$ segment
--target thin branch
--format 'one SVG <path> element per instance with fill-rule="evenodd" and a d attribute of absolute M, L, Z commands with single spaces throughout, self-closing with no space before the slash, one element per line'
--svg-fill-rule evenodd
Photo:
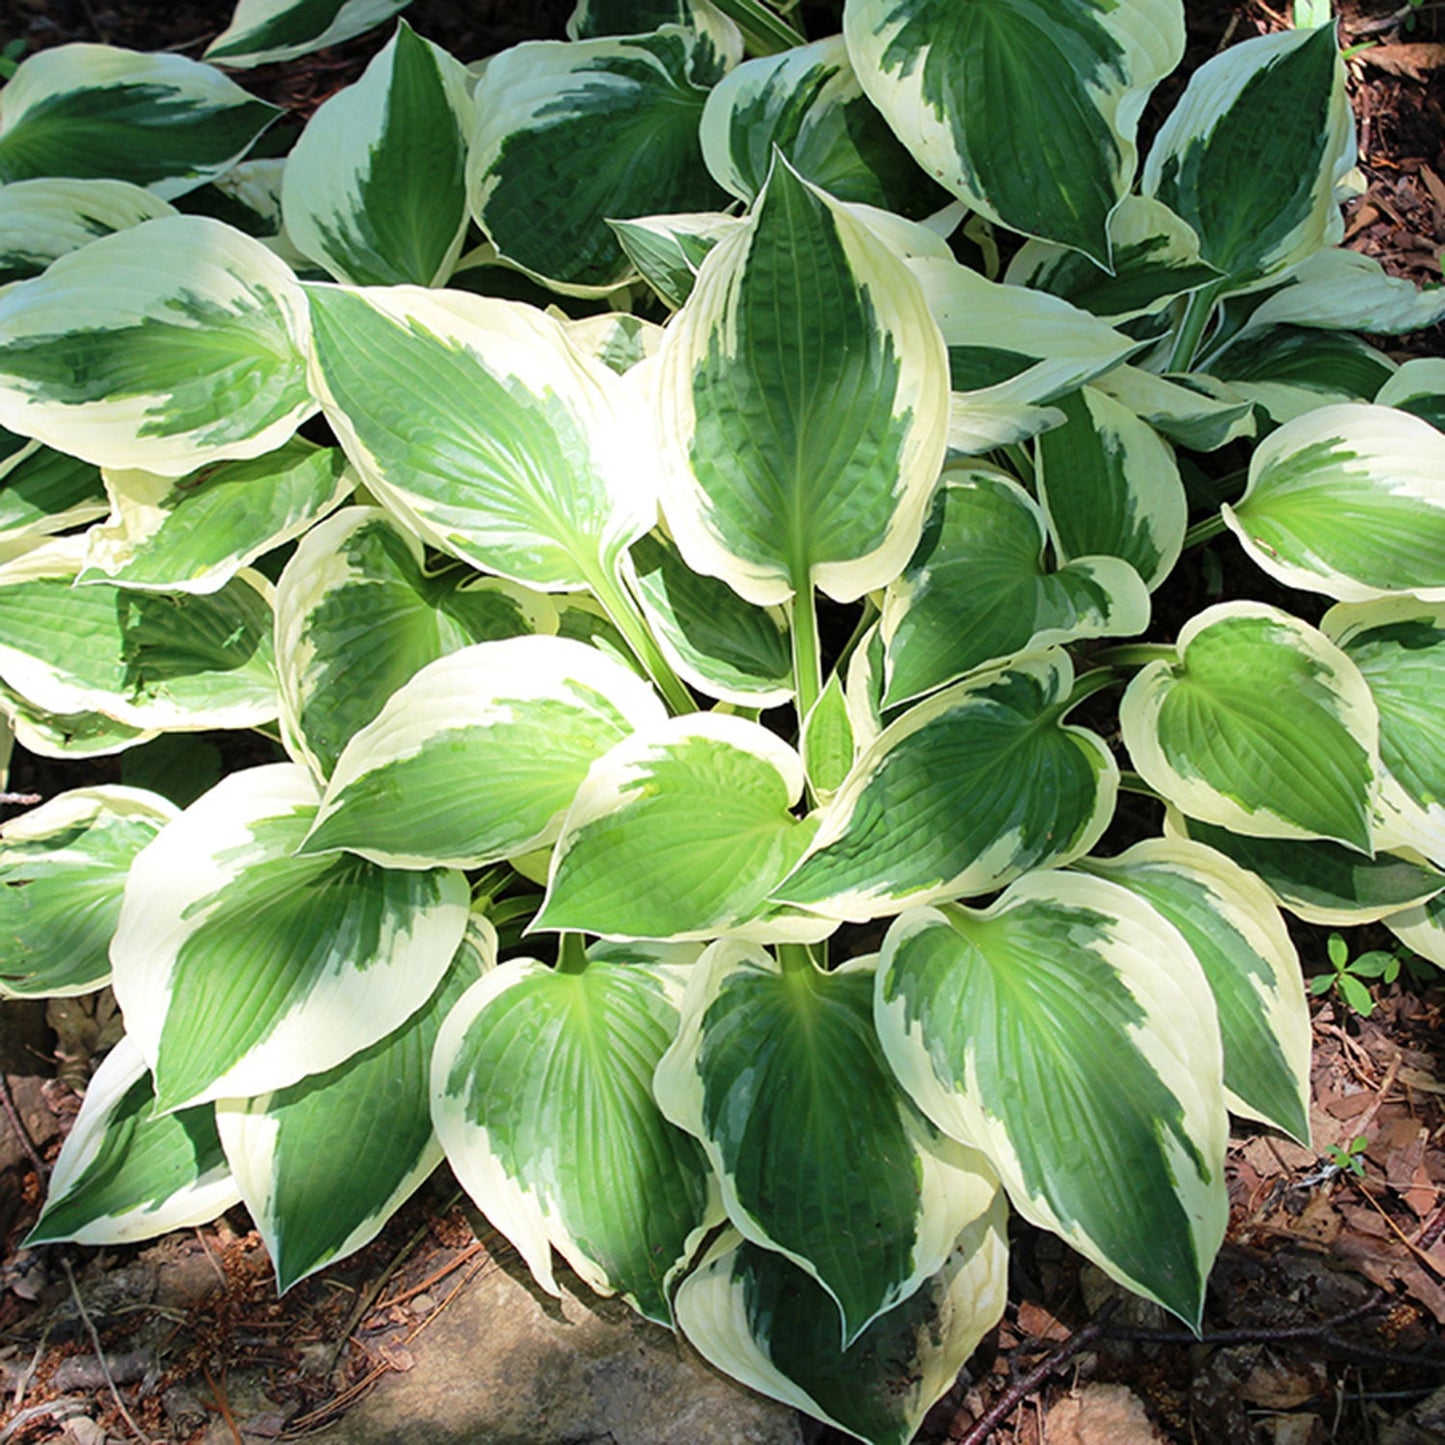
<path fill-rule="evenodd" d="M 62 1256 L 61 1261 L 79 1314 L 88 1332 L 100 1367 L 118 1411 L 137 1440 L 143 1445 L 150 1445 L 149 1437 L 141 1430 L 127 1408 L 112 1375 L 95 1325 L 85 1305 L 75 1280 L 69 1260 Z"/>
<path fill-rule="evenodd" d="M 963 1439 L 960 1445 L 984 1445 L 992 1434 L 1035 1390 L 1073 1358 L 1103 1336 L 1107 1328 L 1107 1322 L 1115 1307 L 1115 1301 L 1109 1301 L 1100 1311 L 1096 1319 L 1073 1335 L 1042 1362 L 1008 1389 L 974 1425 Z"/>
<path fill-rule="evenodd" d="M 1325 1340 L 1339 1327 L 1362 1319 L 1382 1308 L 1390 1300 L 1387 1291 L 1376 1286 L 1362 1303 L 1340 1314 L 1307 1325 L 1283 1327 L 1258 1327 L 1204 1332 L 1196 1336 L 1192 1331 L 1161 1330 L 1121 1325 L 1107 1328 L 1103 1331 L 1108 1338 L 1140 1343 L 1218 1345 L 1242 1345 L 1303 1340 Z"/>
<path fill-rule="evenodd" d="M 16 1105 L 7 1076 L 0 1070 L 0 1104 L 10 1125 L 20 1142 L 23 1150 L 35 1169 L 40 1182 L 44 1184 L 48 1178 L 48 1167 L 39 1152 L 25 1125 Z"/>

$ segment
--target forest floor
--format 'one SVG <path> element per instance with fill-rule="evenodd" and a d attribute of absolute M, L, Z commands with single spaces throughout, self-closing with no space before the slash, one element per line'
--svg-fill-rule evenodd
<path fill-rule="evenodd" d="M 1198 1341 L 1145 1303 L 1124 1295 L 1055 1240 L 1015 1220 L 1009 1309 L 919 1434 L 925 1445 L 1033 1445 L 1154 1440 L 1322 1445 L 1328 1441 L 1413 1445 L 1445 1439 L 1445 992 L 1402 974 L 1364 1018 L 1330 995 L 1314 1004 L 1313 1149 L 1241 1127 L 1229 1149 L 1230 1225 Z M 57 1008 L 6 1005 L 0 1016 L 0 1094 L 11 1122 L 0 1121 L 0 1442 L 244 1439 L 227 1381 L 262 1377 L 262 1408 L 247 1414 L 244 1437 L 298 1438 L 338 1420 L 388 1373 L 412 1368 L 414 1341 L 479 1270 L 508 1259 L 509 1250 L 464 1204 L 443 1168 L 365 1250 L 276 1298 L 265 1252 L 242 1208 L 204 1228 L 128 1249 L 18 1248 L 38 1209 L 45 1174 L 77 1109 L 88 1056 L 108 1038 L 106 1013 L 69 1000 Z M 1440 3 L 1338 3 L 1345 45 L 1370 44 L 1349 61 L 1365 191 L 1347 210 L 1347 243 L 1420 285 L 1440 285 L 1445 222 L 1445 58 Z M 198 55 L 218 29 L 219 5 L 161 0 L 3 0 L 0 43 L 21 38 L 29 49 L 82 40 Z M 466 61 L 526 38 L 560 35 L 571 1 L 415 0 L 407 19 Z M 286 67 L 248 73 L 245 84 L 287 108 L 297 123 L 358 72 L 382 41 L 374 34 Z M 1191 51 L 1177 86 L 1162 88 L 1151 115 L 1165 114 L 1186 74 L 1223 45 L 1287 24 L 1287 2 L 1187 0 Z M 1292 924 L 1307 972 L 1327 970 L 1325 930 Z M 1439 327 L 1386 350 L 1445 355 Z M 824 1429 L 818 1445 L 845 1439 Z"/>

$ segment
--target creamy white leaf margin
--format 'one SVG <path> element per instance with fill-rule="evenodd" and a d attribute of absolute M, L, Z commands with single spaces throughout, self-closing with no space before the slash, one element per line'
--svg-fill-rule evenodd
<path fill-rule="evenodd" d="M 24 271 L 39 274 L 55 260 L 104 236 L 154 219 L 177 214 L 176 208 L 150 191 L 126 181 L 101 178 L 82 179 L 45 177 L 0 184 L 0 279 Z"/>
<path fill-rule="evenodd" d="M 130 1038 L 154 1071 L 172 999 L 172 983 L 183 946 L 226 898 L 228 890 L 247 868 L 275 861 L 257 846 L 255 829 L 273 820 L 304 819 L 318 804 L 317 790 L 307 771 L 296 764 L 282 763 L 231 773 L 169 824 L 132 863 L 112 948 L 113 989 L 128 1023 Z M 449 873 L 439 880 L 436 906 L 405 920 L 395 920 L 376 957 L 331 975 L 301 1007 L 280 1018 L 258 1044 L 191 1099 L 174 1102 L 173 1108 L 218 1098 L 253 1097 L 330 1068 L 387 1035 L 430 997 L 449 965 L 468 923 L 469 890 L 462 874 Z"/>
<path fill-rule="evenodd" d="M 309 320 L 305 298 L 291 270 L 259 242 L 207 217 L 177 215 L 141 223 L 61 257 L 42 275 L 0 294 L 0 425 L 103 467 L 138 468 L 177 477 L 212 461 L 259 456 L 282 444 L 318 407 L 304 385 Z M 149 353 L 171 367 L 176 385 L 191 388 L 189 407 L 201 406 L 202 416 L 174 415 L 179 397 L 163 383 L 117 369 L 126 385 L 99 395 L 94 366 L 133 338 L 148 338 Z M 56 389 L 25 374 L 25 357 L 33 350 L 66 376 Z M 214 347 L 226 347 L 210 371 L 197 371 L 196 344 Z M 209 376 L 213 390 L 203 397 L 196 394 Z M 235 375 L 237 365 L 252 363 L 244 376 Z M 87 346 L 99 353 L 96 362 L 86 358 Z"/>
<path fill-rule="evenodd" d="M 406 7 L 410 0 L 325 0 L 318 6 L 314 0 L 238 0 L 229 25 L 207 48 L 205 57 L 229 68 L 240 69 L 287 61 L 342 42 L 373 28 Z M 321 29 L 316 28 L 317 11 L 325 17 Z"/>

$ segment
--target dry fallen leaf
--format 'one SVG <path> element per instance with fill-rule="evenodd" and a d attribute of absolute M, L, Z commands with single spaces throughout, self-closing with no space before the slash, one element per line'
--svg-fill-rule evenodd
<path fill-rule="evenodd" d="M 1359 57 L 1365 64 L 1392 74 L 1420 81 L 1426 80 L 1433 71 L 1445 65 L 1445 44 L 1432 43 L 1379 44 L 1359 53 Z"/>

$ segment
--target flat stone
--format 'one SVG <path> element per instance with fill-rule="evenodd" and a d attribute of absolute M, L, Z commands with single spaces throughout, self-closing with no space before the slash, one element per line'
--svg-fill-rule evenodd
<path fill-rule="evenodd" d="M 707 1366 L 682 1339 L 641 1319 L 621 1301 L 599 1298 L 563 1270 L 557 1276 L 567 1294 L 558 1302 L 536 1290 L 522 1265 L 488 1266 L 407 1345 L 415 1366 L 404 1374 L 392 1373 L 337 1426 L 338 1437 L 353 1445 L 536 1445 L 538 1441 L 639 1445 L 804 1445 L 803 1423 L 798 1413 L 749 1391 Z"/>

